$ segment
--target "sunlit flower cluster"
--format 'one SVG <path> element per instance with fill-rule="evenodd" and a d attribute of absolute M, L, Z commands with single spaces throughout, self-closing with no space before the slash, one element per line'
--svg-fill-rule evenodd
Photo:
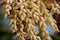
<path fill-rule="evenodd" d="M 7 18 L 7 16 L 10 20 L 10 25 L 12 26 L 12 30 L 13 32 L 17 32 L 17 36 L 19 36 L 19 40 L 40 40 L 42 39 L 38 36 L 36 35 L 38 34 L 35 29 L 35 25 L 38 25 L 40 33 L 39 33 L 43 40 L 52 40 L 50 36 L 49 35 L 48 31 L 46 29 L 46 24 L 52 25 L 51 26 L 54 30 L 59 32 L 59 31 L 56 24 L 55 25 L 56 22 L 53 18 L 53 14 L 55 13 L 60 14 L 60 9 L 59 11 L 60 7 L 57 3 L 56 0 L 51 1 L 53 0 L 5 0 L 3 3 L 3 8 L 2 6 L 4 18 Z"/>

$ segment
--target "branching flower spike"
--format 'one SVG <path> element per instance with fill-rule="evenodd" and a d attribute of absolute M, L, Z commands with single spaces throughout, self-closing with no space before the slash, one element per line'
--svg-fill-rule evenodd
<path fill-rule="evenodd" d="M 40 33 L 38 33 L 42 36 L 42 40 L 52 40 L 50 36 L 49 35 L 48 31 L 46 29 L 46 24 L 52 25 L 51 26 L 54 30 L 59 32 L 59 31 L 56 24 L 55 25 L 56 22 L 53 18 L 53 14 L 55 13 L 60 14 L 60 7 L 57 3 L 56 0 L 4 0 L 2 10 L 3 8 L 3 12 L 4 18 L 8 18 L 7 17 L 10 19 L 10 24 L 12 27 L 12 32 L 17 32 L 17 35 L 15 36 L 19 36 L 19 40 L 41 40 L 41 39 L 38 35 L 37 37 L 37 33 L 35 29 L 35 25 L 38 25 Z"/>

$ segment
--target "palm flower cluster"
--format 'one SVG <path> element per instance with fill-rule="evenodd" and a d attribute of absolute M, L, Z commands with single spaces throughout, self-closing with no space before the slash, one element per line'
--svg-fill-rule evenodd
<path fill-rule="evenodd" d="M 41 38 L 38 36 L 36 35 L 38 34 L 35 29 L 35 26 L 38 25 L 40 33 L 39 31 L 39 33 L 42 37 L 42 40 L 52 40 L 50 36 L 49 35 L 48 31 L 46 29 L 46 24 L 52 25 L 51 26 L 54 30 L 59 32 L 59 31 L 56 24 L 55 25 L 56 21 L 53 19 L 53 14 L 55 13 L 60 14 L 60 7 L 57 3 L 56 0 L 4 0 L 2 10 L 3 8 L 3 12 L 4 18 L 8 18 L 7 17 L 10 19 L 10 23 L 12 30 L 12 32 L 17 32 L 17 35 L 15 36 L 19 36 L 19 40 L 41 40 Z"/>

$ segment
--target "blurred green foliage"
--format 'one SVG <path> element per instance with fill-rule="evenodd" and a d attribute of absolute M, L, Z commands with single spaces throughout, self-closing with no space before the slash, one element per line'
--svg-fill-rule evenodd
<path fill-rule="evenodd" d="M 54 37 L 53 38 L 52 36 L 53 40 L 60 40 L 60 36 L 58 35 Z"/>

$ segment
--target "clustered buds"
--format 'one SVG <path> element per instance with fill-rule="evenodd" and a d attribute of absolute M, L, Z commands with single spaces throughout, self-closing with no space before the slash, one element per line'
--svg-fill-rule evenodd
<path fill-rule="evenodd" d="M 19 40 L 40 40 L 42 39 L 38 36 L 37 37 L 37 33 L 35 29 L 35 25 L 38 25 L 40 33 L 39 33 L 42 37 L 43 39 L 41 40 L 48 40 L 52 40 L 50 36 L 49 35 L 48 31 L 46 29 L 46 24 L 52 25 L 51 26 L 55 31 L 59 31 L 56 24 L 55 25 L 56 22 L 53 18 L 53 14 L 55 13 L 60 14 L 60 9 L 59 11 L 60 7 L 57 3 L 56 0 L 5 0 L 3 3 L 3 9 L 2 7 L 3 11 L 4 18 L 8 18 L 7 17 L 10 19 L 10 25 L 12 26 L 12 30 L 13 32 L 17 32 L 17 36 L 19 36 Z"/>

